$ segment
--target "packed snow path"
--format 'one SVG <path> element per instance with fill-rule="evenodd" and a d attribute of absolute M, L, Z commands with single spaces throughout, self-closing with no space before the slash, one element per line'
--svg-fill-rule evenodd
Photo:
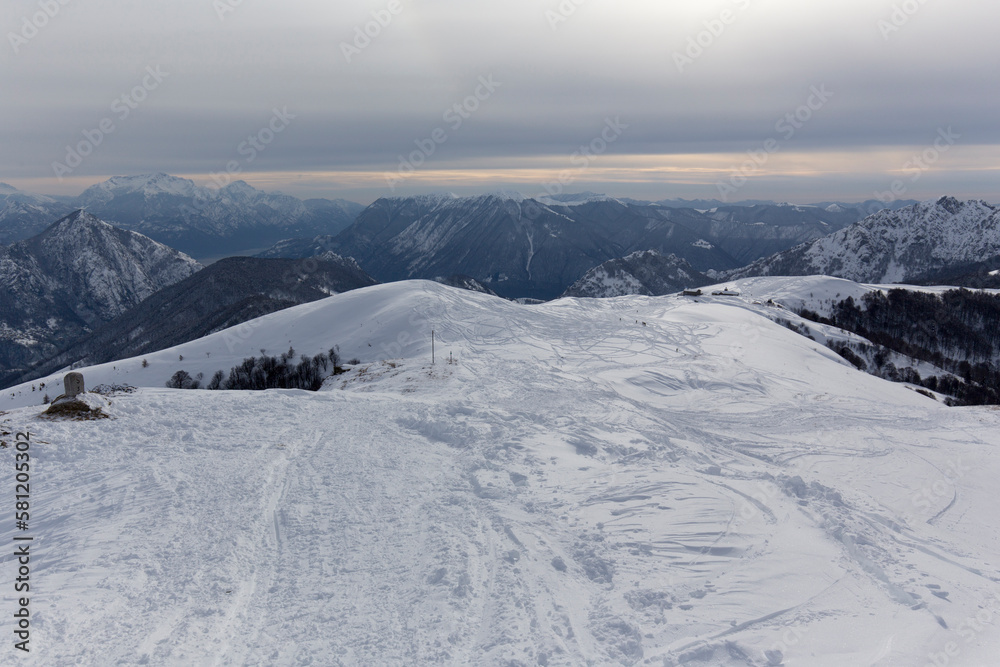
<path fill-rule="evenodd" d="M 362 290 L 269 316 L 233 349 L 218 334 L 149 359 L 161 376 L 196 360 L 208 370 L 229 352 L 236 358 L 288 344 L 313 355 L 333 343 L 367 360 L 317 393 L 175 391 L 150 387 L 112 398 L 112 419 L 90 422 L 38 421 L 39 407 L 18 408 L 1 417 L 7 430 L 30 428 L 34 438 L 33 497 L 32 652 L 17 662 L 38 665 L 605 665 L 859 665 L 990 664 L 1000 652 L 1000 515 L 996 498 L 1000 412 L 990 408 L 948 408 L 906 388 L 856 372 L 824 348 L 773 323 L 745 300 L 660 298 L 566 301 L 529 308 L 419 281 Z M 95 381 L 142 377 L 138 359 L 83 371 Z M 13 483 L 13 451 L 0 448 L 0 467 Z M 438 364 L 429 365 L 429 327 L 438 334 Z M 398 360 L 382 362 L 378 351 L 400 340 Z M 0 647 L 1 663 L 14 664 L 13 639 Z M 12 584 L 4 584 L 3 614 L 13 609 Z M 2 578 L 12 583 L 15 567 L 6 555 Z M 0 538 L 11 545 L 11 520 Z M 451 351 L 460 363 L 442 363 Z"/>

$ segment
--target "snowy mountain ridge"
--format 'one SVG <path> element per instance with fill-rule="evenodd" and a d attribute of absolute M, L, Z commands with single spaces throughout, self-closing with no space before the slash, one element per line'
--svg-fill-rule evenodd
<path fill-rule="evenodd" d="M 200 254 L 230 253 L 262 246 L 301 232 L 336 232 L 350 224 L 363 206 L 341 200 L 302 200 L 278 193 L 265 193 L 242 181 L 236 181 L 219 188 L 202 187 L 189 180 L 161 173 L 147 175 L 118 176 L 88 188 L 75 200 L 75 204 L 123 228 L 138 231 L 179 249 Z"/>
<path fill-rule="evenodd" d="M 72 207 L 67 203 L 55 200 L 51 197 L 24 192 L 5 184 L 0 189 L 0 245 L 30 237 L 42 231 L 56 220 L 72 211 Z"/>
<path fill-rule="evenodd" d="M 867 283 L 892 283 L 919 280 L 923 276 L 951 267 L 975 264 L 1000 256 L 1000 209 L 980 200 L 961 202 L 950 196 L 934 201 L 925 202 L 894 211 L 884 210 L 829 236 L 758 261 L 728 274 L 731 278 L 758 275 L 801 275 L 824 274 Z"/>
<path fill-rule="evenodd" d="M 705 212 L 634 203 L 591 193 L 527 199 L 516 193 L 495 193 L 468 197 L 396 197 L 377 200 L 360 214 L 354 224 L 337 235 L 284 240 L 260 255 L 267 257 L 304 257 L 320 248 L 355 257 L 366 270 L 382 282 L 418 278 L 428 279 L 455 274 L 468 275 L 505 297 L 556 298 L 596 265 L 639 251 L 654 250 L 664 255 L 673 254 L 689 263 L 696 272 L 730 269 L 805 241 L 819 238 L 858 220 L 856 210 L 830 213 L 816 207 L 736 206 Z"/>
<path fill-rule="evenodd" d="M 31 528 L 45 555 L 29 665 L 120 662 L 296 665 L 334 658 L 346 664 L 766 665 L 925 664 L 928 655 L 960 652 L 951 664 L 990 664 L 999 646 L 994 632 L 963 633 L 969 619 L 1000 605 L 1000 574 L 994 556 L 1000 529 L 993 490 L 1000 471 L 1000 412 L 986 408 L 949 408 L 909 389 L 857 372 L 830 350 L 771 321 L 767 306 L 745 297 L 572 299 L 529 307 L 423 280 L 364 288 L 293 308 L 157 353 L 82 370 L 88 384 L 130 382 L 140 390 L 110 395 L 109 419 L 83 422 L 39 420 L 41 391 L 22 384 L 3 395 L 4 428 L 33 432 L 33 469 L 41 489 Z M 316 392 L 168 390 L 161 385 L 178 370 L 209 375 L 265 351 L 315 354 L 335 344 L 363 361 Z M 437 334 L 437 364 L 430 365 L 431 329 Z M 13 450 L 0 448 L 2 465 L 13 465 Z M 0 539 L 10 540 L 16 528 L 0 524 Z"/>
<path fill-rule="evenodd" d="M 115 176 L 105 181 L 90 187 L 80 195 L 81 203 L 88 204 L 105 203 L 122 194 L 141 193 L 144 197 L 149 198 L 164 194 L 188 197 L 193 197 L 197 194 L 206 195 L 208 188 L 199 188 L 190 180 L 172 176 L 161 172 L 146 175 Z"/>
<path fill-rule="evenodd" d="M 84 211 L 78 211 L 56 222 L 41 235 L 5 248 L 6 256 L 13 260 L 25 259 L 33 263 L 51 289 L 67 289 L 78 295 L 81 304 L 93 298 L 94 304 L 83 311 L 85 319 L 96 319 L 119 315 L 130 306 L 166 285 L 176 282 L 200 270 L 201 265 L 188 256 L 136 233 L 122 230 Z"/>
<path fill-rule="evenodd" d="M 350 224 L 364 207 L 345 200 L 311 199 L 302 200 L 278 193 L 265 193 L 242 181 L 236 181 L 219 188 L 197 186 L 193 181 L 161 173 L 129 176 L 116 176 L 88 188 L 76 198 L 52 198 L 18 191 L 0 192 L 0 242 L 25 239 L 38 234 L 54 221 L 79 207 L 121 228 L 139 232 L 163 243 L 202 257 L 260 249 L 290 236 L 338 232 Z"/>

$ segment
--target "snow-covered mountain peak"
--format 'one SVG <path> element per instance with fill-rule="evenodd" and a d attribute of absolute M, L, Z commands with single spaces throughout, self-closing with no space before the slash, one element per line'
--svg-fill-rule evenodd
<path fill-rule="evenodd" d="M 102 203 L 121 196 L 131 194 L 141 194 L 147 198 L 159 195 L 172 195 L 188 197 L 193 197 L 199 189 L 193 181 L 161 173 L 125 176 L 115 176 L 103 182 L 90 187 L 81 194 L 79 200 L 86 203 Z"/>
<path fill-rule="evenodd" d="M 56 351 L 57 347 L 82 331 L 119 315 L 162 288 L 188 277 L 203 268 L 195 260 L 138 233 L 119 229 L 83 210 L 77 210 L 58 220 L 36 236 L 0 248 L 0 304 L 6 336 L 0 338 L 0 351 L 6 364 L 4 371 L 22 369 Z"/>
<path fill-rule="evenodd" d="M 81 208 L 76 210 L 60 219 L 54 224 L 59 224 L 65 222 L 77 223 L 78 222 L 85 222 L 90 219 L 96 220 L 97 218 L 91 214 L 87 213 L 86 210 Z"/>
<path fill-rule="evenodd" d="M 77 228 L 91 228 L 95 227 L 102 228 L 112 228 L 113 226 L 83 209 L 79 209 L 54 222 L 42 235 L 66 234 Z"/>
<path fill-rule="evenodd" d="M 58 220 L 38 236 L 20 243 L 33 248 L 44 248 L 49 260 L 65 264 L 83 265 L 95 258 L 110 262 L 121 269 L 127 263 L 129 272 L 142 274 L 159 272 L 165 264 L 176 264 L 170 272 L 170 281 L 178 280 L 202 268 L 199 263 L 187 255 L 136 232 L 120 229 L 81 208 Z"/>
<path fill-rule="evenodd" d="M 525 201 L 529 198 L 517 191 L 506 189 L 500 189 L 498 190 L 492 191 L 485 194 L 484 197 L 492 197 L 504 200 L 508 200 L 520 203 Z"/>
<path fill-rule="evenodd" d="M 19 192 L 19 190 L 8 184 L 0 182 L 0 194 L 13 194 Z"/>
<path fill-rule="evenodd" d="M 943 196 L 934 203 L 938 208 L 942 208 L 949 213 L 956 214 L 965 206 L 965 203 L 961 202 L 955 198 L 950 196 Z"/>
<path fill-rule="evenodd" d="M 901 214 L 907 211 L 912 211 L 919 216 L 938 214 L 955 215 L 980 215 L 984 213 L 988 214 L 997 209 L 983 200 L 972 199 L 963 201 L 951 196 L 942 196 L 942 197 L 925 201 L 895 210 L 886 209 L 879 213 L 896 213 Z"/>
<path fill-rule="evenodd" d="M 221 188 L 198 186 L 191 180 L 162 173 L 129 176 L 117 176 L 89 188 L 73 202 L 73 208 L 84 208 L 119 227 L 136 231 L 176 248 L 202 256 L 209 255 L 235 254 L 289 237 L 294 233 L 302 234 L 335 233 L 347 227 L 364 207 L 341 200 L 310 199 L 307 203 L 295 197 L 259 190 L 244 181 L 236 181 Z"/>
<path fill-rule="evenodd" d="M 219 192 L 229 196 L 237 196 L 251 198 L 262 192 L 242 180 L 238 180 L 231 183 L 220 189 Z"/>

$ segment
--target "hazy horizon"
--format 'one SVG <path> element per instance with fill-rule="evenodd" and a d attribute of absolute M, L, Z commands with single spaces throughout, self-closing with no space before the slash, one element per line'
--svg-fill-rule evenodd
<path fill-rule="evenodd" d="M 222 176 L 301 197 L 341 197 L 365 203 L 382 196 L 451 191 L 462 194 L 505 188 L 531 193 L 587 190 L 636 199 L 713 198 L 789 201 L 863 201 L 887 193 L 894 198 L 923 200 L 943 195 L 1000 201 L 1000 132 L 994 117 L 998 93 L 989 85 L 1000 50 L 992 35 L 1000 7 L 963 0 L 952 3 L 847 0 L 834 6 L 805 6 L 785 0 L 728 0 L 668 7 L 658 3 L 613 4 L 594 0 L 460 4 L 455 0 L 375 0 L 338 8 L 313 0 L 281 6 L 243 0 L 180 0 L 167 6 L 135 6 L 109 1 L 15 0 L 7 4 L 3 76 L 0 180 L 34 193 L 73 194 L 112 175 L 167 172 L 207 183 Z"/>
<path fill-rule="evenodd" d="M 472 197 L 505 191 L 516 192 L 529 198 L 550 197 L 549 193 L 543 190 L 536 192 L 502 186 L 477 188 L 473 187 L 454 189 L 441 188 L 403 194 L 387 193 L 371 199 L 366 199 L 319 191 L 308 194 L 299 194 L 280 189 L 269 189 L 255 184 L 246 178 L 237 178 L 233 182 L 242 181 L 269 194 L 287 194 L 303 199 L 313 198 L 342 199 L 367 206 L 381 196 L 400 197 L 450 194 L 460 197 Z M 651 203 L 662 201 L 696 201 L 709 200 L 722 201 L 717 196 L 695 197 L 691 196 L 651 197 L 632 197 L 611 191 L 605 192 L 568 188 L 561 194 L 606 196 L 618 199 L 644 201 Z M 792 200 L 777 198 L 741 198 L 723 202 L 730 205 L 738 205 L 755 202 L 806 206 L 833 202 L 847 204 L 861 204 L 878 198 L 870 197 L 866 199 L 834 199 Z M 18 187 L 13 182 L 0 180 L 0 184 L 7 184 L 29 193 L 39 195 L 70 197 L 77 197 L 87 188 L 117 177 L 137 177 L 166 172 L 155 172 L 148 174 L 119 174 L 94 179 L 86 185 L 71 187 L 63 192 L 44 192 Z M 193 181 L 198 186 L 217 190 L 219 185 L 208 176 L 168 174 L 175 177 Z M 903 201 L 934 201 L 943 196 L 955 196 L 950 193 L 940 193 L 927 197 L 903 197 L 884 201 L 888 204 Z M 1000 205 L 1000 200 L 974 197 L 956 197 L 960 199 L 980 199 L 994 205 Z"/>

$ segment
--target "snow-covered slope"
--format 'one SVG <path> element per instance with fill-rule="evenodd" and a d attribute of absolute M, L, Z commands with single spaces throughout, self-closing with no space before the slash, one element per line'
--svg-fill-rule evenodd
<path fill-rule="evenodd" d="M 707 277 L 693 269 L 689 263 L 673 254 L 665 256 L 654 250 L 636 252 L 624 257 L 606 262 L 590 270 L 567 290 L 562 296 L 602 298 L 631 295 L 658 296 L 677 292 L 689 287 L 698 287 L 710 281 Z"/>
<path fill-rule="evenodd" d="M 772 300 L 792 310 L 806 309 L 822 315 L 828 315 L 831 306 L 850 297 L 859 303 L 866 294 L 875 291 L 887 292 L 894 289 L 901 289 L 939 294 L 957 288 L 950 286 L 925 286 L 921 285 L 857 283 L 846 279 L 822 275 L 806 276 L 768 276 L 737 279 L 703 288 L 706 293 L 726 289 L 740 292 L 743 297 L 757 301 Z M 1000 290 L 989 289 L 984 291 L 997 294 Z"/>
<path fill-rule="evenodd" d="M 762 275 L 802 275 L 825 274 L 860 282 L 893 283 L 913 281 L 943 270 L 977 264 L 1000 256 L 1000 209 L 982 201 L 961 201 L 945 196 L 936 202 L 926 202 L 894 211 L 884 210 L 836 233 L 759 261 L 731 273 L 731 277 Z"/>
<path fill-rule="evenodd" d="M 148 388 L 112 397 L 111 420 L 49 423 L 35 418 L 41 406 L 18 408 L 2 416 L 7 430 L 32 430 L 32 651 L 23 664 L 415 665 L 914 665 L 944 654 L 951 665 L 990 665 L 1000 648 L 990 622 L 1000 610 L 1000 569 L 995 559 L 1000 532 L 994 489 L 1000 470 L 1000 411 L 949 408 L 904 388 L 855 371 L 827 349 L 774 323 L 743 297 L 569 299 L 531 307 L 423 281 L 369 287 L 270 315 L 248 325 L 140 359 L 83 370 L 88 382 L 128 382 Z M 365 362 L 320 391 L 216 392 L 157 389 L 177 369 L 208 373 L 262 349 L 314 354 L 334 344 Z M 40 394 L 23 386 L 0 407 L 23 405 Z M 13 470 L 14 451 L 0 448 L 0 468 Z M 0 605 L 13 609 L 12 588 L 4 586 Z M 437 340 L 437 365 L 430 366 L 431 329 Z M 6 520 L 0 538 L 10 544 L 15 526 Z"/>
<path fill-rule="evenodd" d="M 462 289 L 498 296 L 495 292 L 470 276 L 457 274 L 450 276 L 437 278 L 435 282 L 445 285 Z"/>

